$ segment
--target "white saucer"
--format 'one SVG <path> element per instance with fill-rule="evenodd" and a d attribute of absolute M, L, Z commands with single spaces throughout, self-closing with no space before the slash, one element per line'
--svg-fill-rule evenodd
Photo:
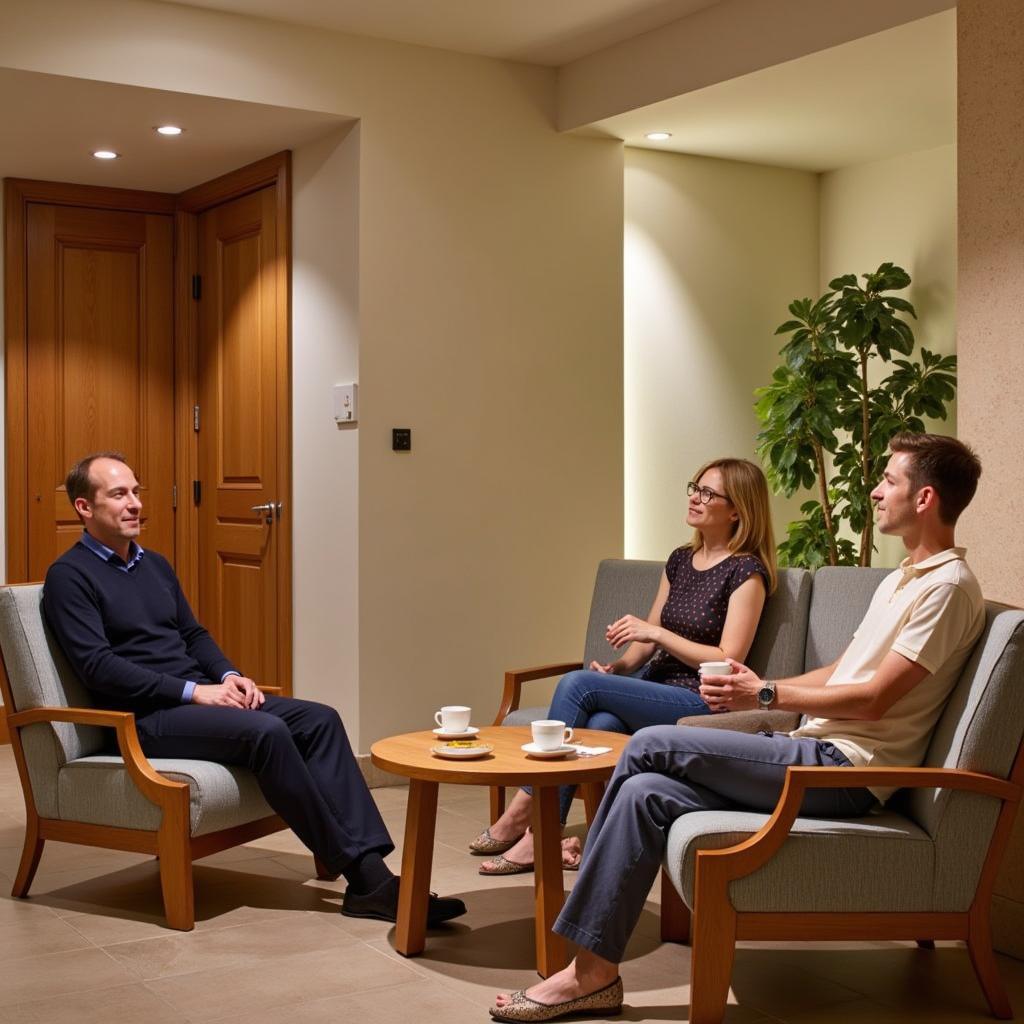
<path fill-rule="evenodd" d="M 436 745 L 431 748 L 432 753 L 436 756 L 449 759 L 469 759 L 481 757 L 490 753 L 494 748 L 488 744 L 479 744 L 471 747 L 454 748 L 441 745 Z"/>
<path fill-rule="evenodd" d="M 433 734 L 440 739 L 460 739 L 469 738 L 476 735 L 479 731 L 479 727 L 469 726 L 464 732 L 450 732 L 446 731 L 442 728 L 436 728 L 432 730 Z"/>
<path fill-rule="evenodd" d="M 553 759 L 566 757 L 577 754 L 575 746 L 568 744 L 564 744 L 560 747 L 549 750 L 540 749 L 535 743 L 531 742 L 526 744 L 522 745 L 521 749 L 528 755 L 532 757 L 544 759 Z"/>

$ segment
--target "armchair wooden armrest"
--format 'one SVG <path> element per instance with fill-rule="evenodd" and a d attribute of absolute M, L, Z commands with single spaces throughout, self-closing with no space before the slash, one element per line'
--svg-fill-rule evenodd
<path fill-rule="evenodd" d="M 111 728 L 115 729 L 120 750 L 130 777 L 145 798 L 166 810 L 170 802 L 179 800 L 178 794 L 189 789 L 187 783 L 170 781 L 154 770 L 143 753 L 137 734 L 134 713 L 88 708 L 60 707 L 41 707 L 13 713 L 7 718 L 11 729 L 20 729 L 34 724 L 60 722 Z"/>
<path fill-rule="evenodd" d="M 870 768 L 862 767 L 836 768 L 792 766 L 787 769 L 786 780 L 778 803 L 769 819 L 759 831 L 741 843 L 723 849 L 700 851 L 697 857 L 697 883 L 717 886 L 747 876 L 765 864 L 778 851 L 789 835 L 807 789 L 861 787 L 944 788 L 964 790 L 1014 803 L 1020 802 L 1023 786 L 988 774 L 955 769 L 921 767 L 909 768 Z"/>
<path fill-rule="evenodd" d="M 274 686 L 258 684 L 260 690 L 265 694 L 279 696 L 283 695 L 283 688 L 279 686 Z"/>
<path fill-rule="evenodd" d="M 522 683 L 533 680 L 547 678 L 583 668 L 581 661 L 571 663 L 559 663 L 531 668 L 506 671 L 504 678 L 504 687 L 498 711 L 492 724 L 498 727 L 508 714 L 519 708 Z"/>

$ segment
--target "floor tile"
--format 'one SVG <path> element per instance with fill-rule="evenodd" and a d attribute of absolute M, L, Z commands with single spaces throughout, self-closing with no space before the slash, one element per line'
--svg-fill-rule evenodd
<path fill-rule="evenodd" d="M 308 954 L 278 956 L 271 971 L 265 964 L 233 970 L 227 983 L 222 971 L 208 971 L 160 979 L 146 983 L 148 988 L 194 1021 L 211 1021 L 223 1017 L 248 1020 L 252 1015 L 286 1007 L 289 1021 L 298 1005 L 311 1000 L 388 987 L 411 980 L 412 972 L 402 964 L 361 943 L 357 945 L 319 951 Z"/>
<path fill-rule="evenodd" d="M 0 991 L 5 1005 L 12 1005 L 60 996 L 81 996 L 87 1000 L 86 993 L 136 981 L 128 971 L 98 948 L 83 948 L 68 951 L 6 961 L 0 964 Z"/>
<path fill-rule="evenodd" d="M 70 999 L 65 995 L 53 996 L 29 1003 L 0 1007 L 0 1024 L 110 1024 L 121 1021 L 144 1021 L 148 1024 L 188 1024 L 184 1016 L 138 982 L 89 992 L 88 998 Z"/>

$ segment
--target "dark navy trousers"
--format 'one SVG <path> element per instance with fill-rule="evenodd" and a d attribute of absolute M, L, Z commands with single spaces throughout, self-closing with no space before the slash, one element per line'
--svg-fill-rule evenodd
<path fill-rule="evenodd" d="M 187 704 L 154 712 L 137 718 L 137 730 L 143 751 L 148 757 L 193 758 L 248 768 L 254 773 L 267 802 L 332 873 L 339 873 L 370 850 L 385 856 L 395 848 L 353 755 L 341 718 L 333 708 L 314 702 L 268 695 L 263 706 L 257 710 Z"/>

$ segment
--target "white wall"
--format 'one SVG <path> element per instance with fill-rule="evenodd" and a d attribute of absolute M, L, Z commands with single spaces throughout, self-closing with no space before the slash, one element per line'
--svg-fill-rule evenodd
<path fill-rule="evenodd" d="M 319 503 L 295 532 L 295 609 L 310 620 L 297 623 L 296 692 L 327 696 L 359 717 L 346 723 L 359 750 L 386 733 L 429 725 L 432 709 L 450 700 L 473 704 L 480 722 L 494 713 L 504 668 L 576 656 L 581 644 L 595 565 L 601 557 L 621 554 L 622 503 L 592 501 L 595 480 L 611 495 L 621 493 L 622 159 L 618 142 L 557 135 L 552 126 L 557 76 L 553 71 L 147 0 L 6 0 L 0 7 L 0 66 L 317 110 L 358 119 L 358 362 L 362 409 L 357 431 L 339 435 L 326 420 L 324 388 L 355 369 L 348 297 L 324 302 L 314 294 L 323 269 L 332 288 L 350 286 L 351 235 L 335 231 L 352 210 L 339 195 L 326 217 L 312 216 L 299 190 L 296 194 L 297 231 L 321 265 L 302 269 L 298 250 L 296 288 L 316 306 L 296 322 L 295 505 Z M 352 151 L 332 155 L 297 154 L 297 179 L 315 195 L 333 175 L 351 176 Z M 413 426 L 413 453 L 399 456 L 389 449 L 391 426 Z M 323 490 L 343 503 L 337 509 L 321 503 L 319 476 L 335 465 L 339 471 Z M 358 497 L 339 493 L 355 472 L 354 436 L 358 447 Z M 358 554 L 353 553 L 353 500 L 358 500 Z M 348 687 L 358 648 L 358 695 Z M 336 579 L 325 581 L 325 551 Z"/>
<path fill-rule="evenodd" d="M 297 695 L 336 706 L 347 723 L 359 723 L 358 489 L 358 424 L 338 426 L 333 417 L 332 386 L 359 380 L 358 280 L 359 124 L 340 130 L 293 152 L 293 289 L 292 324 L 293 480 L 290 515 L 294 533 L 294 673 Z"/>
<path fill-rule="evenodd" d="M 625 179 L 625 326 L 624 335 L 626 556 L 661 559 L 691 534 L 685 523 L 685 484 L 701 463 L 720 455 L 755 458 L 756 423 L 753 390 L 771 380 L 781 342 L 772 332 L 787 317 L 786 306 L 793 298 L 813 294 L 818 284 L 818 194 L 815 174 L 698 157 L 627 148 Z M 779 498 L 772 507 L 778 536 L 795 513 L 797 502 Z"/>
<path fill-rule="evenodd" d="M 916 353 L 923 347 L 943 355 L 956 352 L 956 148 L 951 145 L 842 169 L 821 175 L 821 231 L 819 289 L 824 293 L 831 278 L 847 273 L 861 274 L 875 269 L 886 260 L 906 268 L 912 279 L 911 287 L 901 294 L 916 306 L 919 319 L 910 321 L 917 341 Z M 893 566 L 906 555 L 901 543 L 891 538 L 876 537 L 875 565 Z M 948 434 L 956 433 L 955 402 L 947 420 L 929 423 L 929 429 Z M 871 373 L 874 380 L 882 374 L 876 365 Z"/>

